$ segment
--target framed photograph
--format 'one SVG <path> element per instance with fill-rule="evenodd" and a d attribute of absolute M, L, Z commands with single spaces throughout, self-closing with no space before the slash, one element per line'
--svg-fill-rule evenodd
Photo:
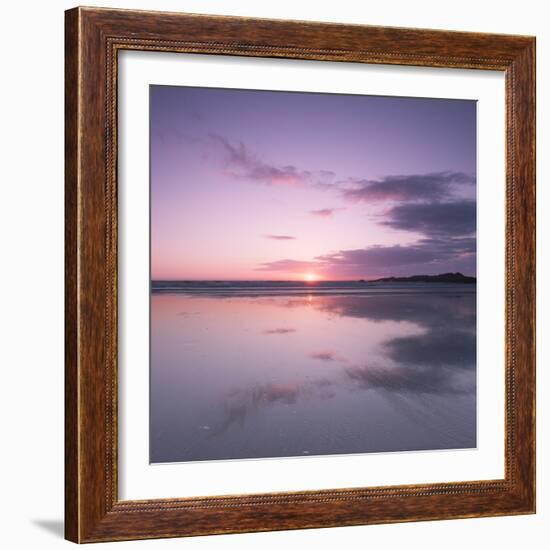
<path fill-rule="evenodd" d="M 535 41 L 533 37 L 87 8 L 66 11 L 66 537 L 74 543 L 535 513 Z"/>

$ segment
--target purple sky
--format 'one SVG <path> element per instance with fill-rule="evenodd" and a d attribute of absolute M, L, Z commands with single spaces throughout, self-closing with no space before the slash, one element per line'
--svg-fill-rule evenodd
<path fill-rule="evenodd" d="M 151 171 L 152 279 L 254 279 L 281 280 L 373 278 L 390 275 L 432 274 L 453 271 L 475 275 L 475 241 L 476 101 L 404 98 L 157 86 L 151 86 Z"/>

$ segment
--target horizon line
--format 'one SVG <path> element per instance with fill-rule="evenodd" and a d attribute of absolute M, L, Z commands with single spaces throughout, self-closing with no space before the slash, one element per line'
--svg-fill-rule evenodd
<path fill-rule="evenodd" d="M 459 275 L 468 278 L 472 278 L 477 280 L 477 275 L 469 275 L 459 272 L 448 272 L 430 275 L 426 274 L 402 275 L 393 275 L 373 277 L 359 277 L 344 279 L 320 279 L 309 281 L 302 278 L 290 279 L 254 279 L 230 278 L 226 279 L 212 278 L 151 278 L 150 281 L 152 282 L 254 282 L 277 283 L 287 282 L 312 284 L 332 282 L 340 283 L 347 282 L 364 282 L 375 281 L 383 279 L 398 278 L 431 277 L 439 277 L 445 275 Z"/>

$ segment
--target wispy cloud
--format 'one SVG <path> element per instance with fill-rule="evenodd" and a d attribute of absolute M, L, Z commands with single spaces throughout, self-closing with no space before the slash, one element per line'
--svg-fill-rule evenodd
<path fill-rule="evenodd" d="M 224 137 L 216 134 L 211 134 L 211 139 L 221 145 L 224 151 L 224 164 L 226 173 L 233 177 L 259 183 L 278 185 L 302 185 L 311 179 L 312 173 L 308 171 L 297 169 L 294 165 L 277 166 L 263 161 L 255 155 L 241 142 L 234 144 Z"/>
<path fill-rule="evenodd" d="M 257 183 L 272 185 L 302 186 L 309 185 L 321 189 L 337 191 L 346 199 L 355 202 L 373 202 L 382 201 L 409 202 L 426 201 L 431 202 L 452 199 L 453 195 L 459 194 L 475 184 L 475 176 L 461 172 L 447 171 L 408 175 L 392 175 L 378 179 L 370 179 L 352 176 L 337 180 L 338 174 L 330 170 L 305 170 L 291 164 L 280 165 L 263 160 L 242 142 L 234 142 L 219 134 L 210 134 L 209 139 L 219 145 L 223 152 L 224 173 L 234 178 Z M 342 208 L 324 208 L 309 211 L 313 216 L 330 217 Z"/>
<path fill-rule="evenodd" d="M 295 236 L 285 235 L 280 235 L 266 234 L 268 235 L 264 235 L 264 238 L 272 240 L 283 241 L 295 240 L 296 238 Z"/>
<path fill-rule="evenodd" d="M 306 271 L 319 267 L 319 262 L 313 261 L 302 261 L 290 259 L 284 259 L 275 261 L 262 263 L 255 270 L 264 271 L 287 272 Z"/>
<path fill-rule="evenodd" d="M 341 210 L 343 210 L 343 208 L 326 208 L 322 209 L 310 210 L 310 214 L 314 216 L 326 218 L 327 217 L 331 217 L 337 212 Z"/>
<path fill-rule="evenodd" d="M 335 353 L 332 351 L 327 350 L 323 351 L 319 351 L 310 353 L 309 356 L 310 358 L 323 361 L 334 361 L 335 359 Z"/>
<path fill-rule="evenodd" d="M 300 187 L 306 185 L 330 188 L 336 174 L 332 171 L 323 169 L 314 171 L 302 169 L 290 164 L 286 165 L 280 165 L 263 160 L 242 142 L 233 142 L 225 137 L 218 134 L 210 134 L 209 138 L 223 149 L 223 157 L 224 172 L 234 178 L 241 179 L 256 183 L 271 185 L 283 185 Z"/>

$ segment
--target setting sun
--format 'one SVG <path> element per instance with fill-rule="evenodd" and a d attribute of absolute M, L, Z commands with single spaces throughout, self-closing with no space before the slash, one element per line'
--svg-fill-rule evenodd
<path fill-rule="evenodd" d="M 318 278 L 315 274 L 311 273 L 306 273 L 304 276 L 304 280 L 307 282 L 314 282 L 318 280 Z"/>

